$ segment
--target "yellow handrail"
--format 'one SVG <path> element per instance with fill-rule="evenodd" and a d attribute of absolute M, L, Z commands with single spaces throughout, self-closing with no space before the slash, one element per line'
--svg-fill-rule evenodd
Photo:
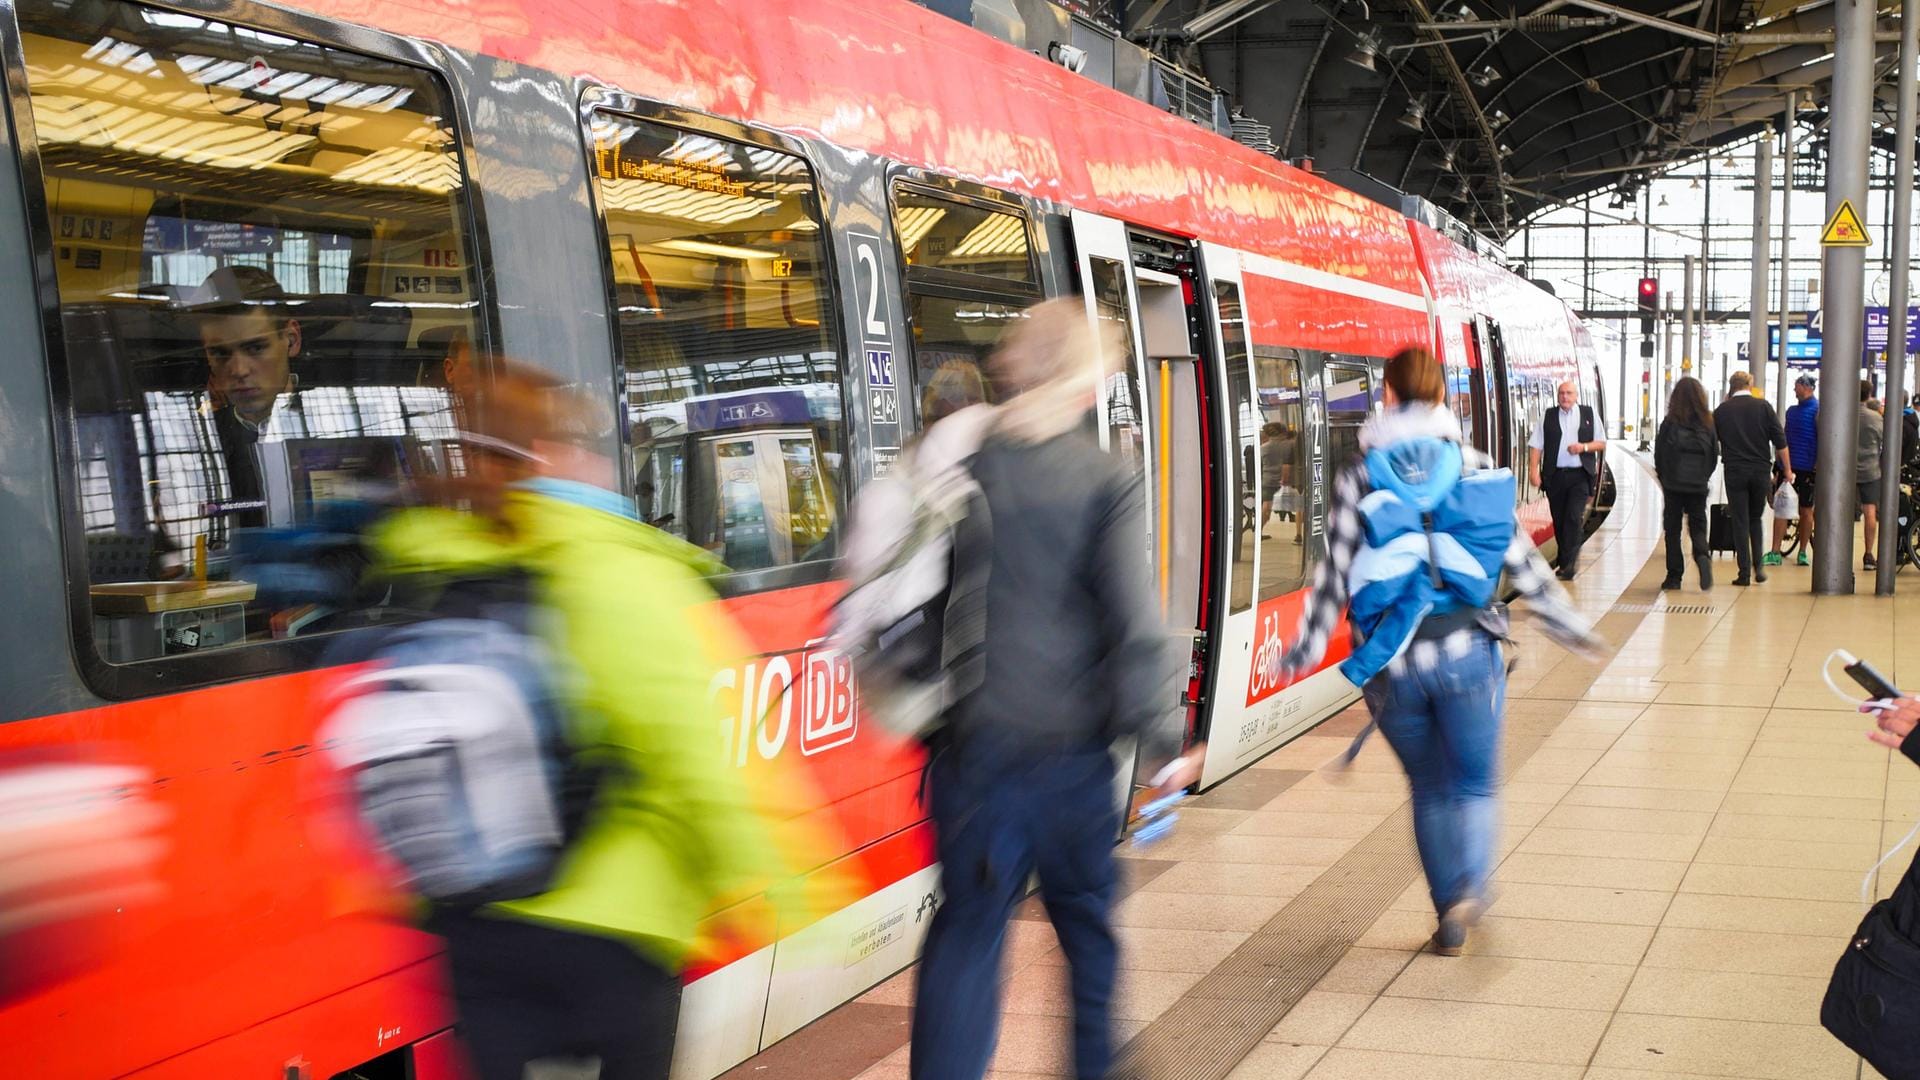
<path fill-rule="evenodd" d="M 1163 618 L 1170 611 L 1170 469 L 1172 388 L 1171 361 L 1160 359 L 1160 388 L 1158 478 L 1159 496 L 1157 542 L 1159 569 L 1160 600 Z"/>

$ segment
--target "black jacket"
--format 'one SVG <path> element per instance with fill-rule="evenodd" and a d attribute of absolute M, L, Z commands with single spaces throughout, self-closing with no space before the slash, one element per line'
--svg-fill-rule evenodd
<path fill-rule="evenodd" d="M 1720 443 L 1722 461 L 1728 469 L 1770 470 L 1779 450 L 1786 448 L 1785 432 L 1773 407 L 1766 402 L 1747 393 L 1740 393 L 1730 397 L 1714 410 L 1714 427 Z"/>
<path fill-rule="evenodd" d="M 990 439 L 973 459 L 971 472 L 985 495 L 991 517 L 992 555 L 986 592 L 985 669 L 982 685 L 962 703 L 953 724 L 961 741 L 984 737 L 1013 749 L 1040 752 L 1105 746 L 1121 736 L 1138 736 L 1145 760 L 1162 762 L 1180 751 L 1184 733 L 1177 681 L 1181 661 L 1161 617 L 1148 553 L 1141 484 L 1081 432 L 1033 445 Z"/>
<path fill-rule="evenodd" d="M 1699 494 L 1708 492 L 1713 471 L 1718 461 L 1719 443 L 1713 430 L 1700 424 L 1683 424 L 1670 418 L 1662 421 L 1656 436 L 1654 451 L 1655 471 L 1663 491 L 1678 494 Z"/>

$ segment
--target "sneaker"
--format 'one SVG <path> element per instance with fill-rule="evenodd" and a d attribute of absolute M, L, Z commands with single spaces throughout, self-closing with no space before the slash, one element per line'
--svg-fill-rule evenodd
<path fill-rule="evenodd" d="M 1763 556 L 1762 563 L 1765 566 L 1778 566 L 1784 564 L 1784 558 L 1779 552 L 1770 552 Z"/>
<path fill-rule="evenodd" d="M 1864 557 L 1863 564 L 1863 568 L 1867 570 L 1873 570 L 1877 569 L 1877 562 L 1875 556 L 1869 554 Z"/>
<path fill-rule="evenodd" d="M 1806 567 L 1810 566 L 1810 556 L 1807 550 L 1801 549 L 1796 558 L 1796 565 L 1802 567 Z"/>

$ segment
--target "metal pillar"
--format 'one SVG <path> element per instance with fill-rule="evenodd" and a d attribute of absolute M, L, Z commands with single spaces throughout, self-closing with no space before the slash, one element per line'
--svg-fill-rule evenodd
<path fill-rule="evenodd" d="M 1683 299 L 1682 303 L 1683 317 L 1680 370 L 1683 377 L 1694 374 L 1693 366 L 1696 355 L 1694 337 L 1695 311 L 1695 256 L 1689 255 L 1683 258 Z"/>
<path fill-rule="evenodd" d="M 1629 410 L 1627 406 L 1629 389 L 1628 374 L 1629 352 L 1629 329 L 1632 320 L 1622 319 L 1620 326 L 1620 372 L 1618 402 L 1614 407 L 1619 427 L 1618 438 L 1624 443 L 1628 436 L 1627 430 Z"/>
<path fill-rule="evenodd" d="M 1920 90 L 1920 74 L 1915 71 L 1920 46 L 1920 0 L 1902 0 L 1896 127 L 1896 164 L 1892 179 L 1894 204 L 1890 222 L 1892 271 L 1889 313 L 1886 386 L 1884 392 L 1884 435 L 1876 581 L 1876 594 L 1890 596 L 1895 593 L 1900 465 L 1903 458 L 1903 419 L 1898 397 L 1905 384 L 1911 245 L 1911 224 L 1915 147 L 1915 96 Z"/>
<path fill-rule="evenodd" d="M 1764 391 L 1767 359 L 1769 355 L 1768 327 L 1769 275 L 1771 264 L 1771 226 L 1773 147 L 1772 133 L 1770 125 L 1755 145 L 1754 223 L 1751 283 L 1750 289 L 1749 368 L 1755 387 Z"/>
<path fill-rule="evenodd" d="M 1663 339 L 1663 351 L 1661 365 L 1661 393 L 1670 397 L 1672 384 L 1674 380 L 1674 295 L 1670 289 L 1667 294 L 1665 307 L 1660 325 Z"/>
<path fill-rule="evenodd" d="M 1712 308 L 1710 243 L 1712 215 L 1712 157 L 1705 159 L 1704 169 L 1706 177 L 1703 192 L 1703 214 L 1701 222 L 1700 251 L 1697 264 L 1700 280 L 1694 329 L 1698 339 L 1694 351 L 1695 362 L 1704 377 L 1710 355 L 1707 346 L 1707 313 Z M 1723 372 L 1721 384 L 1725 382 Z"/>
<path fill-rule="evenodd" d="M 1823 252 L 1823 352 L 1820 383 L 1819 456 L 1816 485 L 1816 527 L 1813 560 L 1813 591 L 1821 596 L 1854 592 L 1852 524 L 1857 503 L 1852 450 L 1856 443 L 1863 344 L 1865 250 L 1857 247 L 1828 246 Z M 1830 108 L 1830 135 L 1824 216 L 1831 218 L 1846 199 L 1857 209 L 1866 204 L 1872 90 L 1875 10 L 1870 0 L 1836 0 L 1834 72 Z"/>
<path fill-rule="evenodd" d="M 1784 118 L 1783 137 L 1782 200 L 1780 262 L 1778 366 L 1776 380 L 1776 409 L 1783 421 L 1789 402 L 1788 339 L 1792 237 L 1791 228 L 1792 218 L 1794 143 L 1798 99 L 1796 92 L 1789 94 Z"/>

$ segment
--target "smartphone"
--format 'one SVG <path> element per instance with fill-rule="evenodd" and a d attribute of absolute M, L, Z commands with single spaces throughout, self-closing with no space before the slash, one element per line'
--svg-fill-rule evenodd
<path fill-rule="evenodd" d="M 1899 698 L 1902 694 L 1895 686 L 1868 663 L 1855 657 L 1845 650 L 1839 650 L 1837 654 L 1847 674 L 1867 692 L 1870 700 L 1890 700 Z"/>

